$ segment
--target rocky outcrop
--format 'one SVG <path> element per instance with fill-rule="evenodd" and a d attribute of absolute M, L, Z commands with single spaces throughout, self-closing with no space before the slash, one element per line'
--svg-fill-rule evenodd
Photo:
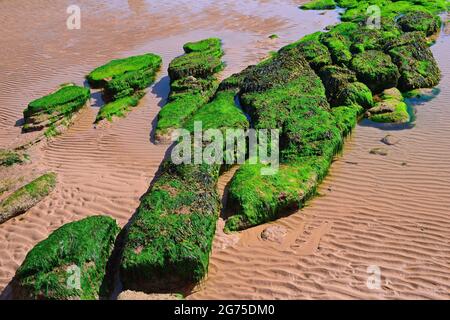
<path fill-rule="evenodd" d="M 36 100 L 32 101 L 24 111 L 24 124 L 22 130 L 23 132 L 40 131 L 45 129 L 44 133 L 48 138 L 59 134 L 62 130 L 70 125 L 74 116 L 81 108 L 87 104 L 90 97 L 89 89 L 70 84 L 66 85 L 62 85 L 59 89 L 52 93 Z"/>
<path fill-rule="evenodd" d="M 101 294 L 101 287 L 105 276 L 107 263 L 113 249 L 116 237 L 120 229 L 112 218 L 105 216 L 93 216 L 82 220 L 66 224 L 55 231 L 46 239 L 37 244 L 27 255 L 24 261 L 17 271 L 13 283 L 13 295 L 15 299 L 75 300 L 85 300 L 98 299 Z"/>

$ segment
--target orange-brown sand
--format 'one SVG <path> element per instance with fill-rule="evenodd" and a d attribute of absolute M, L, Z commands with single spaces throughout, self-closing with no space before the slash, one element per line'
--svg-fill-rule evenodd
<path fill-rule="evenodd" d="M 418 107 L 416 124 L 411 130 L 387 131 L 359 125 L 319 191 L 322 196 L 315 199 L 305 209 L 278 221 L 233 235 L 222 233 L 223 220 L 219 221 L 208 278 L 188 299 L 211 298 L 282 298 L 286 299 L 319 298 L 450 298 L 450 134 L 448 106 L 450 101 L 449 86 L 450 68 L 447 64 L 450 43 L 448 36 L 440 38 L 433 49 L 443 71 L 442 92 L 436 99 Z M 66 30 L 66 3 L 46 0 L 18 6 L 12 2 L 0 2 L 0 70 L 4 76 L 0 82 L 0 148 L 13 147 L 26 142 L 32 136 L 20 134 L 21 113 L 28 102 L 49 92 L 62 82 L 83 83 L 84 74 L 113 58 L 152 51 L 163 56 L 165 70 L 171 59 L 181 54 L 184 42 L 215 36 L 223 38 L 227 68 L 222 77 L 238 71 L 266 56 L 269 52 L 336 21 L 336 12 L 302 12 L 296 8 L 300 1 L 205 1 L 152 2 L 140 0 L 118 1 L 80 1 L 82 16 L 82 30 Z M 166 152 L 167 146 L 153 144 L 151 138 L 156 116 L 168 93 L 169 80 L 163 71 L 144 99 L 126 118 L 96 128 L 92 125 L 99 107 L 98 95 L 94 95 L 90 107 L 83 110 L 72 127 L 53 141 L 40 144 L 29 150 L 33 163 L 0 172 L 0 179 L 23 176 L 25 180 L 49 170 L 58 173 L 58 187 L 49 197 L 25 214 L 0 225 L 0 291 L 8 298 L 8 284 L 29 250 L 62 224 L 95 214 L 111 215 L 124 226 L 133 214 Z M 372 265 L 381 268 L 382 282 L 381 290 L 367 289 L 367 267 Z M 263 240 L 260 232 L 272 225 L 284 227 L 286 232 L 280 241 Z M 401 140 L 396 146 L 385 146 L 379 140 L 389 133 Z M 368 152 L 376 146 L 388 149 L 388 156 L 373 155 Z M 232 173 L 226 173 L 218 186 L 222 193 Z M 267 39 L 270 34 L 278 34 L 280 39 Z"/>

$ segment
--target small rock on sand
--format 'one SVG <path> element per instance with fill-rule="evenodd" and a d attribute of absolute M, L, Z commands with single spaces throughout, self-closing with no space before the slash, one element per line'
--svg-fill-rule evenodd
<path fill-rule="evenodd" d="M 268 241 L 277 242 L 281 244 L 283 241 L 287 233 L 287 229 L 285 227 L 279 226 L 270 226 L 262 231 L 261 236 L 262 240 Z"/>
<path fill-rule="evenodd" d="M 389 145 L 389 146 L 398 144 L 400 141 L 400 139 L 392 135 L 387 135 L 380 141 L 387 145 Z"/>
<path fill-rule="evenodd" d="M 370 150 L 370 154 L 385 156 L 389 155 L 388 154 L 388 150 L 384 148 L 372 148 L 374 149 Z"/>

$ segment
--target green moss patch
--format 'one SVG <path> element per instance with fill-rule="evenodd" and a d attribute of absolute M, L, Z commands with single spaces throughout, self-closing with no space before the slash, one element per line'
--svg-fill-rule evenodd
<path fill-rule="evenodd" d="M 124 117 L 131 109 L 133 107 L 137 106 L 140 98 L 143 94 L 137 94 L 125 97 L 106 104 L 102 106 L 96 117 L 96 123 L 97 123 L 105 119 L 112 121 L 114 117 Z"/>
<path fill-rule="evenodd" d="M 352 105 L 348 106 L 343 106 L 337 107 L 332 109 L 332 113 L 335 119 L 336 124 L 341 133 L 344 137 L 350 134 L 357 123 L 358 119 L 362 114 L 364 110 L 361 106 L 357 105 Z"/>
<path fill-rule="evenodd" d="M 360 82 L 351 82 L 353 83 L 348 83 L 344 85 L 337 95 L 337 105 L 351 105 L 355 104 L 367 108 L 374 106 L 374 102 L 371 90 L 364 84 Z"/>
<path fill-rule="evenodd" d="M 441 78 L 441 73 L 431 51 L 428 47 L 421 32 L 411 32 L 401 37 L 396 41 L 389 44 L 389 53 L 392 58 L 393 62 L 397 65 L 401 75 L 399 80 L 398 87 L 403 91 L 408 91 L 420 88 L 428 88 L 436 86 L 439 82 Z"/>
<path fill-rule="evenodd" d="M 246 129 L 249 127 L 249 123 L 245 115 L 235 104 L 235 98 L 236 92 L 232 91 L 226 91 L 218 92 L 214 99 L 209 103 L 201 107 L 186 123 L 183 127 L 193 133 L 195 122 L 202 122 L 202 130 L 215 129 L 233 129 L 237 128 Z"/>
<path fill-rule="evenodd" d="M 321 79 L 326 90 L 326 95 L 329 102 L 333 107 L 342 105 L 341 101 L 341 93 L 344 89 L 348 87 L 350 83 L 357 82 L 356 73 L 345 67 L 341 67 L 333 65 L 324 67 L 320 70 L 319 75 Z"/>
<path fill-rule="evenodd" d="M 408 112 L 408 108 L 406 103 L 405 103 L 401 94 L 396 88 L 385 90 L 381 96 L 382 101 L 377 103 L 374 108 L 370 109 L 367 113 L 367 117 L 371 120 L 375 122 L 388 123 L 406 123 L 410 121 L 410 116 Z"/>
<path fill-rule="evenodd" d="M 220 208 L 220 201 L 216 189 L 216 184 L 219 172 L 219 165 L 175 165 L 169 161 L 165 161 L 161 168 L 161 174 L 147 193 L 143 197 L 135 218 L 132 222 L 127 233 L 121 265 L 121 277 L 125 288 L 151 292 L 160 291 L 169 291 L 191 285 L 199 281 L 206 275 L 211 247 Z"/>
<path fill-rule="evenodd" d="M 42 200 L 52 192 L 56 185 L 56 175 L 53 173 L 49 173 L 40 177 L 19 189 L 13 193 L 7 198 L 0 203 L 0 224 L 14 217 L 24 213 Z"/>
<path fill-rule="evenodd" d="M 385 89 L 397 86 L 398 80 L 400 78 L 400 74 L 396 65 L 392 61 L 390 56 L 380 51 L 370 50 L 357 54 L 352 60 L 350 66 L 356 73 L 359 80 L 367 85 L 373 92 L 378 93 Z"/>
<path fill-rule="evenodd" d="M 424 11 L 411 11 L 400 17 L 397 22 L 401 28 L 405 32 L 420 31 L 424 32 L 428 37 L 438 32 L 442 23 L 440 17 Z"/>
<path fill-rule="evenodd" d="M 322 10 L 335 9 L 336 7 L 336 2 L 333 0 L 313 0 L 301 6 L 300 8 L 306 10 Z"/>
<path fill-rule="evenodd" d="M 175 80 L 183 78 L 189 76 L 204 78 L 211 76 L 216 73 L 223 69 L 224 65 L 220 58 L 208 52 L 193 52 L 176 58 L 170 63 L 168 72 L 171 80 Z"/>
<path fill-rule="evenodd" d="M 221 58 L 224 54 L 222 47 L 222 44 L 221 39 L 217 38 L 209 38 L 196 42 L 192 42 L 186 43 L 183 47 L 185 53 L 200 52 L 202 52 L 210 54 L 219 58 Z"/>
<path fill-rule="evenodd" d="M 68 85 L 64 85 L 55 92 L 33 101 L 30 103 L 23 113 L 24 115 L 25 123 L 22 130 L 25 132 L 34 131 L 38 131 L 46 129 L 46 135 L 51 131 L 58 133 L 60 129 L 69 125 L 74 114 L 82 108 L 88 101 L 90 97 L 89 89 L 70 84 Z"/>
<path fill-rule="evenodd" d="M 99 298 L 101 286 L 105 275 L 106 266 L 113 249 L 116 237 L 120 229 L 112 218 L 105 216 L 94 216 L 79 221 L 66 224 L 55 231 L 46 239 L 37 244 L 27 255 L 23 263 L 17 271 L 15 276 L 14 293 L 15 298 L 26 299 L 38 299 L 61 300 L 75 299 L 90 300 Z"/>
<path fill-rule="evenodd" d="M 116 78 L 121 77 L 130 72 L 145 71 L 153 71 L 155 74 L 159 69 L 163 60 L 157 55 L 149 53 L 147 54 L 129 57 L 122 59 L 115 59 L 106 64 L 95 69 L 86 77 L 92 87 L 102 87 L 106 85 L 106 83 Z"/>
<path fill-rule="evenodd" d="M 155 133 L 156 140 L 161 141 L 168 141 L 172 132 L 177 129 L 182 128 L 185 123 L 198 109 L 209 101 L 214 96 L 219 84 L 214 75 L 223 68 L 223 64 L 220 58 L 223 54 L 220 39 L 214 38 L 210 38 L 201 41 L 188 43 L 184 45 L 185 55 L 174 59 L 169 66 L 169 74 L 171 78 L 171 91 L 168 102 L 161 110 L 158 115 L 158 122 Z"/>

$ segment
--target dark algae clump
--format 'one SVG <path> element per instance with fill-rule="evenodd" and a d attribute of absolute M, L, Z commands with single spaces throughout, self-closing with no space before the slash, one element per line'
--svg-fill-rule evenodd
<path fill-rule="evenodd" d="M 16 299 L 72 300 L 88 300 L 99 299 L 102 283 L 104 279 L 107 262 L 113 249 L 116 237 L 120 229 L 112 218 L 105 216 L 93 216 L 79 221 L 66 224 L 55 231 L 46 239 L 37 244 L 27 255 L 24 261 L 17 271 L 13 283 L 13 294 Z M 80 276 L 79 282 L 74 277 Z"/>

